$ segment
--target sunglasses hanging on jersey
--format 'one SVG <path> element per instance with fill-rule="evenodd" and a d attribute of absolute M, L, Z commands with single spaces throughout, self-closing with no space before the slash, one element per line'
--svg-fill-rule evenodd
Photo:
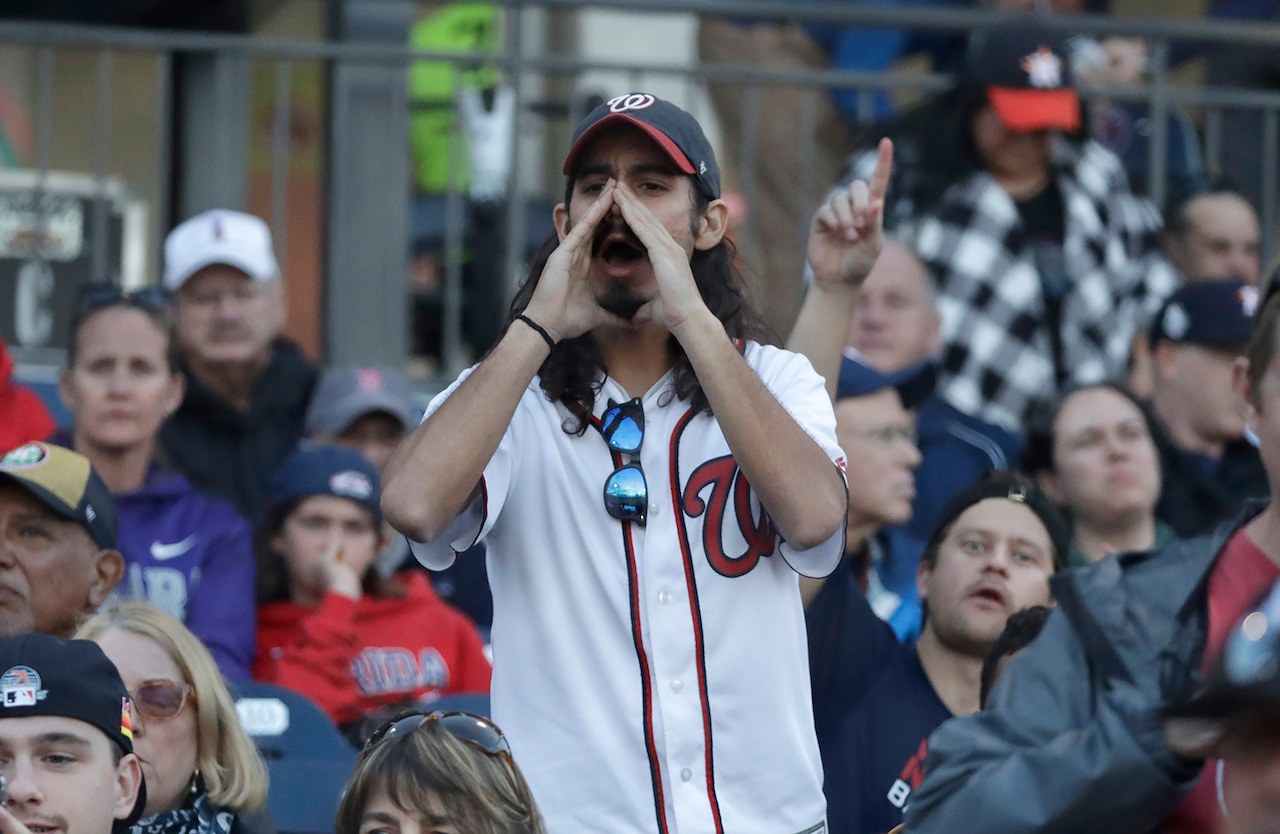
<path fill-rule="evenodd" d="M 644 525 L 647 512 L 647 483 L 640 464 L 637 460 L 618 467 L 606 480 L 603 493 L 605 508 L 612 518 Z M 639 454 L 644 434 L 644 413 L 639 397 L 620 404 L 611 400 L 601 419 L 600 432 L 611 450 L 631 457 Z"/>

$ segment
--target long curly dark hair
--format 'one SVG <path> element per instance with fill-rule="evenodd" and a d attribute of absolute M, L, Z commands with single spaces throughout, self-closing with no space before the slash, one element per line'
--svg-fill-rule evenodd
<path fill-rule="evenodd" d="M 704 251 L 695 251 L 691 259 L 691 270 L 704 302 L 724 325 L 728 337 L 748 339 L 776 345 L 780 341 L 749 303 L 735 245 L 725 237 L 715 247 Z M 580 435 L 586 431 L 601 382 L 598 375 L 604 364 L 600 349 L 591 333 L 560 340 L 539 369 L 540 386 L 549 400 L 563 403 L 576 419 L 567 422 L 564 428 L 567 433 Z M 513 297 L 504 330 L 528 305 L 548 260 L 558 245 L 558 236 L 553 232 L 533 256 L 528 275 Z M 698 411 L 711 409 L 690 362 L 678 342 L 671 337 L 671 348 L 677 357 L 675 365 L 675 394 L 681 400 L 687 400 Z M 711 199 L 696 188 L 691 188 L 694 218 L 702 217 Z M 566 186 L 566 194 L 571 193 L 572 182 Z"/>

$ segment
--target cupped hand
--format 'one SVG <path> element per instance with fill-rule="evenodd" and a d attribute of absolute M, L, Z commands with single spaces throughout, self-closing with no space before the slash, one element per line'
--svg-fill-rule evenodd
<path fill-rule="evenodd" d="M 689 254 L 673 237 L 661 222 L 627 185 L 620 183 L 614 194 L 625 222 L 645 248 L 654 274 L 657 288 L 656 295 L 638 309 L 632 322 L 652 321 L 673 334 L 693 314 L 704 311 L 706 307 L 692 274 Z"/>
<path fill-rule="evenodd" d="M 893 165 L 893 144 L 885 137 L 879 143 L 877 163 L 869 184 L 856 179 L 845 188 L 838 189 L 819 207 L 811 222 L 808 246 L 808 260 L 813 270 L 815 281 L 824 288 L 858 288 L 875 263 L 883 244 L 883 207 Z"/>
<path fill-rule="evenodd" d="M 549 332 L 554 340 L 576 337 L 590 331 L 602 323 L 624 324 L 621 319 L 602 309 L 595 300 L 588 278 L 597 227 L 614 205 L 616 181 L 610 178 L 584 216 L 571 228 L 548 259 L 535 290 L 524 312 Z"/>

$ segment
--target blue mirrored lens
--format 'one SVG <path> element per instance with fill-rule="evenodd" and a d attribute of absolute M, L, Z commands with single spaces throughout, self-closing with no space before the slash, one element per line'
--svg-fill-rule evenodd
<path fill-rule="evenodd" d="M 620 520 L 643 521 L 647 510 L 647 484 L 642 470 L 633 464 L 618 469 L 610 476 L 605 485 L 604 496 L 606 508 L 611 516 Z"/>
<path fill-rule="evenodd" d="M 639 451 L 643 438 L 643 429 L 641 411 L 623 406 L 615 406 L 603 414 L 601 431 L 611 449 L 622 453 L 633 454 Z"/>
<path fill-rule="evenodd" d="M 639 451 L 643 437 L 643 431 L 636 420 L 629 416 L 622 416 L 617 423 L 617 428 L 610 436 L 610 445 L 614 450 L 625 453 L 634 453 Z"/>

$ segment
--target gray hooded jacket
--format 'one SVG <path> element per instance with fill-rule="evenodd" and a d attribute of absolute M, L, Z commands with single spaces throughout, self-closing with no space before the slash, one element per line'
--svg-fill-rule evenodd
<path fill-rule="evenodd" d="M 930 737 L 925 779 L 906 809 L 905 830 L 913 834 L 951 834 L 962 831 L 1038 834 L 1096 832 L 1135 834 L 1153 831 L 1193 785 L 1204 763 L 1176 758 L 1164 740 L 1162 707 L 1182 700 L 1197 684 L 1207 625 L 1207 578 L 1227 539 L 1266 505 L 1251 504 L 1231 523 L 1204 537 L 1175 543 L 1161 551 L 1122 554 L 1054 577 L 1053 588 L 1058 605 L 1039 637 L 1013 660 L 994 691 L 990 709 L 946 722 Z"/>

